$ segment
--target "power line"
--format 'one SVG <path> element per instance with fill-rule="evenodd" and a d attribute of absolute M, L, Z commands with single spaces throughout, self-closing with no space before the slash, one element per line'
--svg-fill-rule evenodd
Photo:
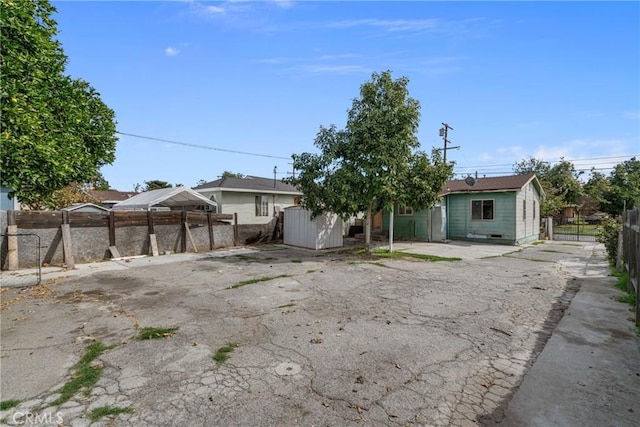
<path fill-rule="evenodd" d="M 630 155 L 626 155 L 603 157 L 586 158 L 578 159 L 564 159 L 564 161 L 571 162 L 582 162 L 594 160 L 619 159 L 623 159 L 640 156 L 640 154 L 634 154 Z M 475 166 L 462 166 L 459 168 L 469 169 L 484 168 L 514 166 L 513 162 L 508 164 L 481 165 Z M 555 161 L 547 161 L 543 163 L 557 163 L 561 161 L 559 160 Z"/>
<path fill-rule="evenodd" d="M 139 135 L 128 133 L 116 131 L 117 134 L 136 138 L 167 143 L 172 144 L 191 147 L 211 150 L 230 153 L 262 157 L 287 160 L 290 160 L 290 157 L 285 157 L 263 154 L 240 151 L 220 148 L 196 144 L 183 142 L 164 139 Z"/>

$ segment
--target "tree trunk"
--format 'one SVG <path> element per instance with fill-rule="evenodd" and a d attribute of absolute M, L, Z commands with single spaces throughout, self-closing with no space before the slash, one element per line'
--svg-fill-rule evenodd
<path fill-rule="evenodd" d="M 365 227 L 365 246 L 367 253 L 370 253 L 371 249 L 371 234 L 372 212 L 372 207 L 370 204 L 367 209 Z"/>

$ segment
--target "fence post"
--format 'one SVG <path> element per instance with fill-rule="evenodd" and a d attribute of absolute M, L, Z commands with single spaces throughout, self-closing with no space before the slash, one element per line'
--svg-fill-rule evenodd
<path fill-rule="evenodd" d="M 238 222 L 237 213 L 234 213 L 233 215 L 234 239 L 234 246 L 237 246 L 238 244 L 239 239 L 238 226 Z"/>
<path fill-rule="evenodd" d="M 183 209 L 181 216 L 181 226 L 182 230 L 181 241 L 181 252 L 186 253 L 187 251 L 187 226 L 188 228 L 187 219 L 187 212 Z"/>
<path fill-rule="evenodd" d="M 212 216 L 211 212 L 207 212 L 207 216 L 208 230 L 209 234 L 210 250 L 213 250 L 215 245 L 214 244 L 214 237 L 212 220 Z"/>
<path fill-rule="evenodd" d="M 149 240 L 151 251 L 152 256 L 159 256 L 159 252 L 155 233 L 154 228 L 153 211 L 148 210 L 147 213 Z"/>
<path fill-rule="evenodd" d="M 18 237 L 17 235 L 18 229 L 16 224 L 15 213 L 14 209 L 7 212 L 7 235 L 8 250 L 7 254 L 8 262 L 8 270 L 13 271 L 17 270 L 19 266 L 18 249 Z"/>
<path fill-rule="evenodd" d="M 63 260 L 65 264 L 68 269 L 75 269 L 75 264 L 72 247 L 70 228 L 69 219 L 69 211 L 62 210 L 62 222 L 61 226 L 63 249 Z"/>

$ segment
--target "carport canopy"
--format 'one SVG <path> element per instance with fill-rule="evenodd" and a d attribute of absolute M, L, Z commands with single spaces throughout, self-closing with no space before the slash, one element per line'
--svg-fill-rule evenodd
<path fill-rule="evenodd" d="M 197 192 L 187 187 L 180 186 L 171 188 L 161 189 L 144 192 L 116 204 L 111 208 L 114 210 L 152 210 L 152 208 L 163 207 L 171 209 L 181 209 L 198 206 L 211 207 L 210 210 L 215 210 L 217 204 L 203 196 Z"/>

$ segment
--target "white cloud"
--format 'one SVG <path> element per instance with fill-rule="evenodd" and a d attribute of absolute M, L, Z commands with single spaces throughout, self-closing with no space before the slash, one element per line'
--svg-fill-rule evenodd
<path fill-rule="evenodd" d="M 555 161 L 561 158 L 568 158 L 571 152 L 569 148 L 565 146 L 559 147 L 555 147 L 539 146 L 535 151 L 532 156 L 533 158 L 542 160 L 550 162 Z"/>
<path fill-rule="evenodd" d="M 175 56 L 179 54 L 180 52 L 180 50 L 174 47 L 170 46 L 165 49 L 165 54 L 168 56 Z"/>
<path fill-rule="evenodd" d="M 342 73 L 340 74 L 348 73 L 369 71 L 363 67 L 359 65 L 322 65 L 314 64 L 312 65 L 307 65 L 300 67 L 304 70 L 313 73 Z"/>
<path fill-rule="evenodd" d="M 441 24 L 440 20 L 434 18 L 432 19 L 406 20 L 401 19 L 397 20 L 365 19 L 353 20 L 337 21 L 325 24 L 326 27 L 331 28 L 343 28 L 366 27 L 372 27 L 381 28 L 387 31 L 420 31 L 429 30 L 433 31 L 439 28 Z"/>
<path fill-rule="evenodd" d="M 204 9 L 205 12 L 211 14 L 223 14 L 227 12 L 227 9 L 223 7 L 210 5 L 211 6 L 205 6 Z"/>
<path fill-rule="evenodd" d="M 293 7 L 294 2 L 290 0 L 271 0 L 272 3 L 281 8 L 287 9 Z"/>

